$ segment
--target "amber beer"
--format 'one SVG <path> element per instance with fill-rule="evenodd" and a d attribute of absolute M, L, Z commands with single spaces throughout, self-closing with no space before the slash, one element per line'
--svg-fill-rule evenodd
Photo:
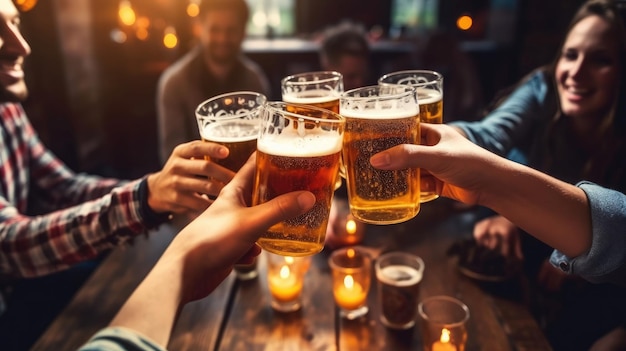
<path fill-rule="evenodd" d="M 254 92 L 239 91 L 216 96 L 201 103 L 196 110 L 196 116 L 202 141 L 213 142 L 226 146 L 229 150 L 229 157 L 222 159 L 210 159 L 214 162 L 235 172 L 239 170 L 256 149 L 256 140 L 259 129 L 259 109 L 266 101 L 266 97 L 261 94 Z"/>
<path fill-rule="evenodd" d="M 258 130 L 258 120 L 245 120 L 233 119 L 235 120 L 220 121 L 213 124 L 209 124 L 205 126 L 201 133 L 201 140 L 221 144 L 229 149 L 229 156 L 223 159 L 212 159 L 212 161 L 224 167 L 236 172 L 242 167 L 250 156 L 256 149 Z"/>
<path fill-rule="evenodd" d="M 443 123 L 443 76 L 438 72 L 427 70 L 406 70 L 386 74 L 379 79 L 379 84 L 383 85 L 396 84 L 407 85 L 415 87 L 418 95 L 418 101 L 420 108 L 420 118 L 421 122 L 439 124 Z M 421 188 L 420 202 L 424 203 L 439 198 L 436 189 L 429 189 Z"/>
<path fill-rule="evenodd" d="M 253 193 L 253 204 L 265 203 L 279 195 L 298 190 L 308 190 L 316 196 L 316 202 L 313 208 L 306 213 L 295 218 L 274 225 L 258 240 L 258 244 L 267 251 L 286 256 L 307 256 L 320 252 L 323 248 L 335 183 L 338 171 L 345 120 L 340 116 L 329 111 L 307 106 L 300 108 L 301 115 L 288 112 L 288 104 L 280 102 L 270 103 L 262 110 L 263 120 L 257 146 L 257 165 Z M 326 118 L 311 117 L 306 115 L 318 116 L 321 112 Z"/>
<path fill-rule="evenodd" d="M 282 99 L 285 102 L 290 103 L 290 112 L 298 113 L 298 105 L 309 105 L 329 110 L 335 113 L 339 113 L 339 94 L 335 94 L 329 95 L 327 91 L 310 91 L 305 94 L 295 95 L 283 95 Z"/>
<path fill-rule="evenodd" d="M 339 98 L 343 90 L 343 77 L 340 73 L 333 71 L 317 71 L 313 72 L 308 72 L 287 76 L 281 80 L 282 101 L 294 104 L 305 104 L 327 109 L 335 113 L 339 113 Z"/>
<path fill-rule="evenodd" d="M 402 222 L 412 218 L 419 212 L 419 194 L 420 188 L 419 169 L 412 168 L 400 170 L 382 170 L 372 167 L 369 160 L 375 154 L 400 144 L 419 144 L 420 122 L 415 90 L 411 87 L 403 86 L 388 87 L 374 86 L 355 89 L 345 93 L 341 99 L 340 113 L 346 120 L 346 131 L 344 136 L 343 159 L 345 167 L 349 201 L 352 214 L 363 222 L 377 224 L 389 224 Z"/>

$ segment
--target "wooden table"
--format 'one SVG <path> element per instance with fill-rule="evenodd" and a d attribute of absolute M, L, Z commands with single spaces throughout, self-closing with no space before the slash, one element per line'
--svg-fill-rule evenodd
<path fill-rule="evenodd" d="M 328 254 L 327 250 L 313 257 L 311 268 L 305 278 L 302 309 L 297 312 L 284 314 L 272 311 L 267 284 L 265 258 L 259 260 L 260 277 L 250 281 L 238 281 L 232 273 L 210 296 L 185 306 L 175 326 L 168 346 L 170 350 L 422 350 L 419 323 L 412 329 L 400 332 L 387 329 L 379 321 L 375 278 L 368 299 L 370 311 L 365 317 L 352 321 L 340 318 L 332 297 L 330 272 L 327 262 Z M 467 304 L 471 312 L 468 328 L 467 350 L 551 350 L 549 345 L 529 311 L 524 299 L 523 289 L 515 286 L 486 286 L 459 273 L 455 258 L 445 254 L 454 240 L 469 236 L 474 218 L 473 212 L 454 210 L 449 200 L 441 199 L 422 206 L 422 212 L 413 220 L 395 225 L 367 227 L 364 245 L 370 248 L 374 255 L 393 250 L 412 252 L 424 258 L 426 268 L 420 288 L 420 299 L 434 295 L 444 294 L 456 297 Z M 129 295 L 154 264 L 177 230 L 171 226 L 163 226 L 159 231 L 137 239 L 133 245 L 113 251 L 36 344 L 32 350 L 75 350 L 101 328 L 105 327 Z"/>

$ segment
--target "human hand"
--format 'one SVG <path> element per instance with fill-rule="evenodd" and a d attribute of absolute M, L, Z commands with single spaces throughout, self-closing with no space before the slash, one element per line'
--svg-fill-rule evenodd
<path fill-rule="evenodd" d="M 220 159 L 228 156 L 229 149 L 216 143 L 197 141 L 193 141 L 185 144 L 178 145 L 174 150 L 161 171 L 155 173 L 148 176 L 148 204 L 152 210 L 158 213 L 170 212 L 178 214 L 192 214 L 196 215 L 207 208 L 213 201 L 210 197 L 215 197 L 220 191 L 234 176 L 233 172 L 215 163 L 205 159 L 206 156 Z"/>
<path fill-rule="evenodd" d="M 521 233 L 518 227 L 503 216 L 497 215 L 482 220 L 476 223 L 474 227 L 473 235 L 477 243 L 493 250 L 499 250 L 504 257 L 514 257 L 522 261 L 523 256 L 520 237 Z"/>
<path fill-rule="evenodd" d="M 479 204 L 484 184 L 484 172 L 488 169 L 489 163 L 497 162 L 497 156 L 482 148 L 472 143 L 450 126 L 422 123 L 421 128 L 422 145 L 405 144 L 396 146 L 372 156 L 370 163 L 376 168 L 388 170 L 397 170 L 409 168 L 421 168 L 427 170 L 421 178 L 422 184 L 429 181 L 432 189 L 437 189 L 438 194 L 469 204 Z"/>
<path fill-rule="evenodd" d="M 555 293 L 560 291 L 566 281 L 570 279 L 570 276 L 566 273 L 555 267 L 546 258 L 541 264 L 537 277 L 537 284 L 548 292 Z"/>
<path fill-rule="evenodd" d="M 272 225 L 280 221 L 292 218 L 309 210 L 315 203 L 315 195 L 306 191 L 293 192 L 279 196 L 263 204 L 250 207 L 253 180 L 256 158 L 254 154 L 237 174 L 222 190 L 213 204 L 179 233 L 163 255 L 164 266 L 183 265 L 183 300 L 188 301 L 203 297 L 215 289 L 231 271 L 235 263 L 250 263 L 260 253 L 260 249 L 255 243 L 259 236 Z"/>

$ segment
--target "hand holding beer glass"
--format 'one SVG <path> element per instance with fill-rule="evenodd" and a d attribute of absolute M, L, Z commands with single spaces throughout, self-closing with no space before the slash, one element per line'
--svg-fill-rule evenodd
<path fill-rule="evenodd" d="M 339 72 L 331 71 L 317 71 L 313 72 L 308 72 L 287 76 L 281 80 L 281 86 L 282 100 L 293 105 L 291 112 L 298 113 L 297 105 L 302 104 L 314 106 L 321 108 L 327 109 L 335 113 L 339 113 L 339 99 L 342 92 L 343 94 L 343 77 Z M 341 186 L 342 182 L 341 178 L 344 174 L 341 163 L 339 173 L 336 181 L 335 190 Z"/>
<path fill-rule="evenodd" d="M 390 73 L 383 76 L 378 81 L 380 85 L 398 84 L 411 86 L 415 87 L 417 92 L 420 111 L 420 121 L 424 123 L 430 123 L 441 124 L 443 121 L 443 76 L 438 72 L 426 70 L 407 70 Z M 436 189 L 426 189 L 422 187 L 420 198 L 421 203 L 427 202 L 439 198 Z"/>
<path fill-rule="evenodd" d="M 383 86 L 379 85 L 354 89 L 344 93 L 340 100 L 340 113 L 346 120 L 346 128 L 343 151 L 343 164 L 345 169 L 349 203 L 353 216 L 363 222 L 375 224 L 389 224 L 403 222 L 416 216 L 420 208 L 420 190 L 419 169 L 410 169 L 389 171 L 373 168 L 369 161 L 374 154 L 400 144 L 418 144 L 420 140 L 420 125 L 419 108 L 415 89 L 409 86 L 397 85 Z"/>
<path fill-rule="evenodd" d="M 196 110 L 196 117 L 200 135 L 203 141 L 213 142 L 226 146 L 229 150 L 229 156 L 224 159 L 213 159 L 212 161 L 235 172 L 239 170 L 256 149 L 256 140 L 259 129 L 259 110 L 267 100 L 265 96 L 256 92 L 244 91 L 239 91 L 215 96 L 201 103 Z"/>
<path fill-rule="evenodd" d="M 202 141 L 213 142 L 226 146 L 229 150 L 229 156 L 223 159 L 210 160 L 234 172 L 238 171 L 256 149 L 257 137 L 259 129 L 259 111 L 261 107 L 267 100 L 265 96 L 256 92 L 244 91 L 239 91 L 215 96 L 199 104 L 196 110 L 196 117 Z M 257 278 L 256 262 L 250 265 L 235 265 L 235 271 L 239 279 L 245 280 Z"/>
<path fill-rule="evenodd" d="M 293 105 L 282 102 L 268 102 L 261 110 L 261 127 L 257 144 L 257 165 L 253 193 L 253 204 L 257 205 L 268 201 L 282 194 L 299 190 L 308 190 L 316 196 L 316 204 L 308 212 L 293 219 L 276 224 L 260 237 L 258 243 L 264 250 L 285 256 L 308 256 L 319 252 L 323 249 L 330 208 L 339 166 L 345 122 L 341 116 L 328 110 L 306 105 L 298 106 L 298 113 L 291 112 Z"/>

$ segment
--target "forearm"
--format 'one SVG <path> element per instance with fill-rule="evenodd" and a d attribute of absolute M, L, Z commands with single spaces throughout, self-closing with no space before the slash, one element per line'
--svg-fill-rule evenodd
<path fill-rule="evenodd" d="M 121 188 L 117 188 L 111 193 L 97 200 L 86 202 L 80 205 L 39 216 L 29 216 L 18 213 L 17 209 L 4 203 L 4 207 L 0 206 L 0 232 L 2 253 L 0 257 L 0 274 L 18 277 L 36 277 L 65 269 L 72 265 L 95 257 L 102 252 L 113 247 L 150 228 L 150 224 L 140 210 L 139 183 L 133 183 Z"/>
<path fill-rule="evenodd" d="M 507 218 L 538 239 L 569 256 L 573 257 L 583 254 L 590 248 L 592 239 L 591 219 L 588 200 L 583 190 L 573 185 L 558 180 L 536 170 L 500 158 L 494 161 L 496 167 L 484 177 L 484 191 L 479 203 L 491 208 Z"/>
<path fill-rule="evenodd" d="M 124 327 L 135 331 L 149 338 L 160 345 L 166 348 L 178 311 L 182 304 L 182 281 L 183 275 L 182 271 L 183 265 L 172 260 L 165 255 L 132 294 L 122 307 L 110 324 L 110 327 Z"/>

